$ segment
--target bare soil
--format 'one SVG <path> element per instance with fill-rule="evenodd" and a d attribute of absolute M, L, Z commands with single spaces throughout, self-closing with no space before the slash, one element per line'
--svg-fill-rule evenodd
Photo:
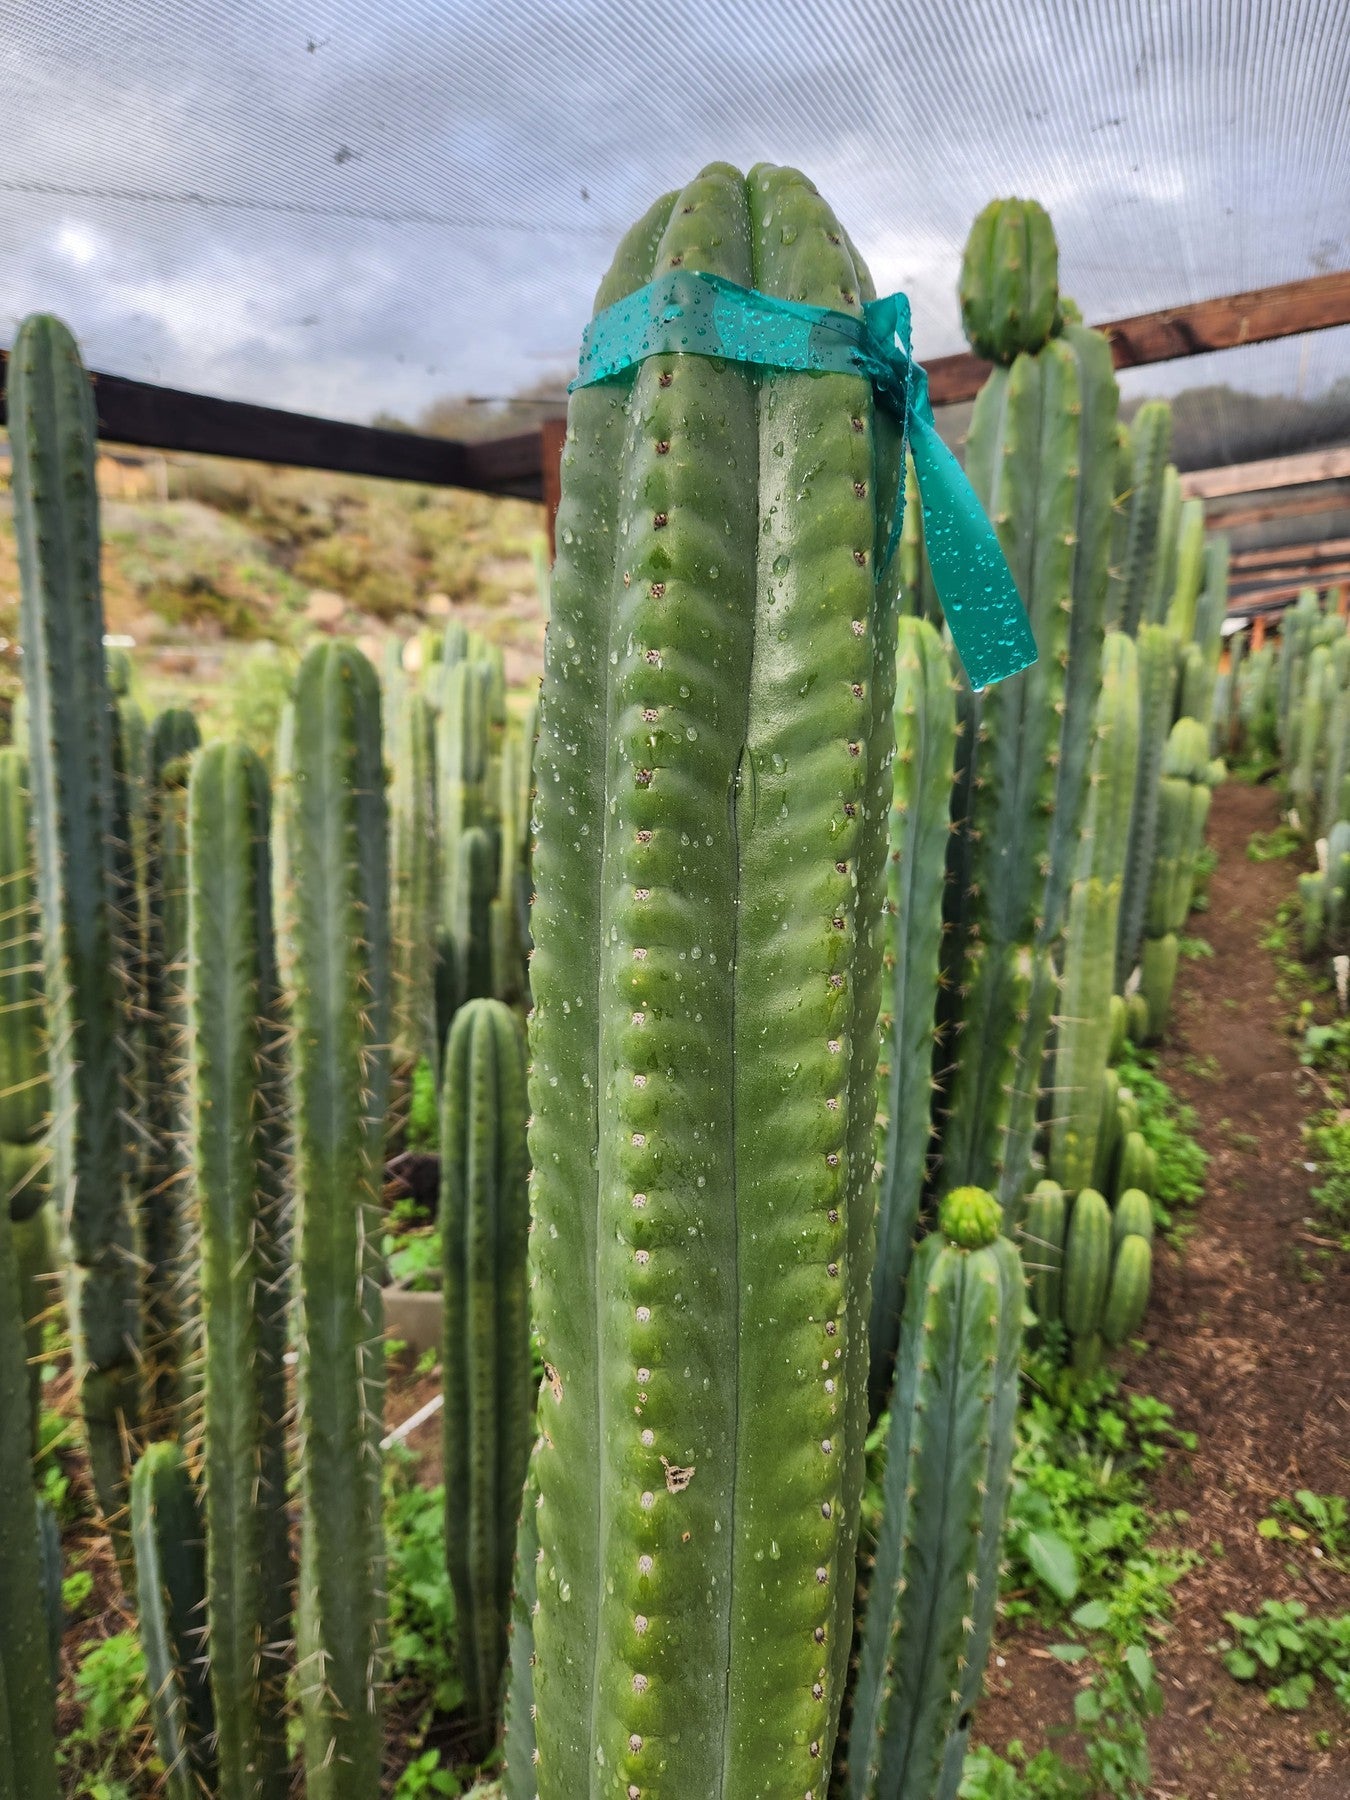
<path fill-rule="evenodd" d="M 1160 1073 L 1199 1116 L 1198 1136 L 1211 1157 L 1206 1190 L 1180 1247 L 1161 1246 L 1145 1335 L 1149 1349 L 1125 1373 L 1130 1384 L 1171 1404 L 1179 1428 L 1196 1433 L 1195 1454 L 1176 1453 L 1150 1482 L 1160 1545 L 1196 1550 L 1203 1560 L 1176 1588 L 1175 1618 L 1157 1657 L 1167 1708 L 1149 1727 L 1156 1796 L 1189 1800 L 1350 1800 L 1350 1739 L 1345 1716 L 1322 1684 L 1305 1713 L 1281 1714 L 1258 1688 L 1231 1680 L 1214 1650 L 1227 1609 L 1253 1613 L 1264 1599 L 1302 1599 L 1312 1611 L 1350 1611 L 1350 1577 L 1256 1533 L 1273 1502 L 1303 1487 L 1320 1494 L 1350 1494 L 1350 1259 L 1319 1242 L 1301 1125 L 1323 1103 L 1316 1080 L 1301 1068 L 1274 957 L 1260 941 L 1296 882 L 1291 861 L 1254 862 L 1245 854 L 1249 838 L 1279 822 L 1275 792 L 1230 781 L 1215 793 L 1209 839 L 1219 855 L 1207 913 L 1194 915 L 1187 929 L 1208 941 L 1214 955 L 1184 960 Z M 1031 1750 L 1049 1741 L 1069 1755 L 1076 1671 L 1050 1657 L 1045 1635 L 1033 1626 L 998 1643 L 979 1732 L 995 1748 L 1020 1737 Z"/>

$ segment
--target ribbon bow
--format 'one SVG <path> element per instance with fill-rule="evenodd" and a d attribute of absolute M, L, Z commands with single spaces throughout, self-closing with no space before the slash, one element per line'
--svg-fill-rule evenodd
<path fill-rule="evenodd" d="M 575 388 L 610 379 L 654 354 L 687 353 L 777 369 L 862 374 L 871 380 L 878 402 L 901 419 L 914 462 L 922 507 L 926 553 L 950 632 L 972 686 L 977 690 L 1019 672 L 1037 660 L 1037 650 L 1022 602 L 993 528 L 956 459 L 936 431 L 925 372 L 910 352 L 911 314 L 907 297 L 900 292 L 865 304 L 861 316 L 803 304 L 744 288 L 711 274 L 674 269 L 593 317 L 584 333 Z M 883 566 L 890 562 L 902 530 L 905 495 L 901 478 Z"/>

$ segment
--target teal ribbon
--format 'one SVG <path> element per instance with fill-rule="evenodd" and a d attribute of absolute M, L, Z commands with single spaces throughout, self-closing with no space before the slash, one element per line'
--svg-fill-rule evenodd
<path fill-rule="evenodd" d="M 862 374 L 871 381 L 879 403 L 901 419 L 914 462 L 923 513 L 926 554 L 950 632 L 972 686 L 979 690 L 1035 663 L 1037 650 L 1022 602 L 993 528 L 956 459 L 936 432 L 926 373 L 910 354 L 910 302 L 900 292 L 866 304 L 860 316 L 807 305 L 748 290 L 714 275 L 674 269 L 595 316 L 585 330 L 573 389 L 612 379 L 654 354 L 684 353 L 784 370 Z M 900 480 L 884 564 L 893 556 L 903 525 L 904 481 Z"/>

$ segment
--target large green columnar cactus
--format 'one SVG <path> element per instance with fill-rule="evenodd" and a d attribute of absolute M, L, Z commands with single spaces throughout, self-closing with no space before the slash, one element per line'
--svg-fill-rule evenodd
<path fill-rule="evenodd" d="M 195 1257 L 190 1241 L 190 1177 L 185 1041 L 188 964 L 187 785 L 191 755 L 201 740 L 193 714 L 172 708 L 156 717 L 149 736 L 145 846 L 144 1067 L 146 1132 L 140 1198 L 140 1248 L 145 1267 L 142 1297 L 146 1420 L 152 1434 L 174 1435 L 185 1386 L 196 1382 L 193 1367 L 196 1339 Z"/>
<path fill-rule="evenodd" d="M 626 381 L 579 390 L 570 411 L 538 749 L 531 1084 L 536 1322 L 551 1373 L 542 1393 L 536 1691 L 540 1797 L 824 1796 L 849 1644 L 864 1434 L 878 1004 L 894 649 L 893 613 L 873 562 L 899 474 L 899 438 L 857 378 L 749 372 L 691 356 L 652 356 Z M 871 291 L 836 219 L 797 172 L 712 166 L 633 227 L 598 293 L 601 308 L 676 265 L 777 294 L 855 311 Z"/>
<path fill-rule="evenodd" d="M 399 695 L 389 731 L 393 772 L 390 797 L 392 965 L 395 1061 L 403 1075 L 424 1061 L 436 1072 L 440 1061 L 436 1011 L 437 849 L 435 744 L 435 716 L 423 693 L 405 688 Z"/>
<path fill-rule="evenodd" d="M 42 957 L 34 879 L 30 807 L 26 760 L 20 748 L 0 747 L 0 1181 L 10 1217 L 17 1223 L 29 1222 L 49 1193 L 45 1131 L 50 1100 L 44 1027 Z"/>
<path fill-rule="evenodd" d="M 294 985 L 287 1005 L 293 1040 L 293 1115 L 300 1362 L 297 1383 L 302 1516 L 297 1649 L 308 1800 L 367 1800 L 379 1785 L 385 1612 L 379 1452 L 383 1398 L 379 1226 L 388 1084 L 389 968 L 386 819 L 378 682 L 374 670 L 355 647 L 335 641 L 310 650 L 296 680 L 293 770 L 284 802 L 290 862 L 284 904 Z"/>
<path fill-rule="evenodd" d="M 58 1800 L 55 1743 L 55 1700 L 44 1603 L 38 1509 L 31 1462 L 28 1380 L 21 1291 L 8 1208 L 0 1205 L 0 1794 L 11 1800 Z"/>
<path fill-rule="evenodd" d="M 278 991 L 272 920 L 268 783 L 258 756 L 239 744 L 213 744 L 194 762 L 189 799 L 190 1033 L 192 1148 L 199 1210 L 201 1306 L 205 1330 L 203 1463 L 207 1533 L 208 1621 L 221 1800 L 282 1800 L 287 1793 L 282 1646 L 289 1640 L 293 1582 L 286 1513 L 285 1379 L 287 1275 L 280 1252 L 284 1180 L 284 1075 L 278 1040 Z"/>
<path fill-rule="evenodd" d="M 885 1150 L 878 1200 L 877 1242 L 870 1338 L 869 1414 L 878 1417 L 889 1392 L 905 1287 L 931 1145 L 933 1040 L 941 948 L 944 865 L 950 829 L 950 794 L 957 725 L 951 666 L 938 631 L 923 618 L 905 617 L 899 621 L 895 710 L 896 745 L 890 835 L 888 993 L 882 1018 L 886 1041 L 881 1086 Z"/>
<path fill-rule="evenodd" d="M 947 1038 L 949 1073 L 942 1153 L 942 1183 L 991 1185 L 1010 1203 L 1026 1188 L 1042 1088 L 1044 1052 L 1056 1001 L 1059 951 L 1083 822 L 1093 710 L 1099 681 L 1113 509 L 1117 392 L 1108 344 L 1101 336 L 1072 323 L 1038 349 L 993 372 L 976 402 L 967 461 L 972 483 L 994 521 L 1030 618 L 1040 655 L 1037 665 L 971 702 L 977 725 L 968 800 L 957 800 L 966 867 L 958 883 L 960 908 L 954 1033 Z M 971 281 L 976 232 L 962 274 L 963 293 Z"/>
<path fill-rule="evenodd" d="M 1102 1118 L 1102 1082 L 1109 1058 L 1118 920 L 1134 791 L 1139 733 L 1139 700 L 1135 645 L 1124 633 L 1114 632 L 1107 635 L 1097 713 L 1083 859 L 1069 899 L 1062 1005 L 1056 1045 L 1049 1169 L 1054 1179 L 1071 1192 L 1092 1183 Z"/>
<path fill-rule="evenodd" d="M 1009 1488 L 1024 1298 L 1022 1262 L 1013 1244 L 999 1235 L 1001 1209 L 991 1194 L 967 1187 L 951 1192 L 942 1203 L 938 1230 L 921 1243 L 910 1271 L 887 1448 L 883 1523 L 870 1583 L 850 1735 L 848 1781 L 849 1800 L 955 1800 L 972 1711 L 981 1688 L 994 1618 L 1002 1532 Z"/>
<path fill-rule="evenodd" d="M 125 1184 L 121 1100 L 121 983 L 114 946 L 112 847 L 113 762 L 111 712 L 104 662 L 92 393 L 71 334 L 57 321 L 45 316 L 25 320 L 9 362 L 8 417 L 13 460 L 14 519 L 21 575 L 24 665 L 29 731 L 29 766 L 43 930 L 52 1102 L 52 1183 L 63 1221 L 69 1264 L 68 1305 L 97 1499 L 106 1518 L 120 1521 L 126 1504 L 127 1454 L 138 1416 L 137 1280 Z"/>
<path fill-rule="evenodd" d="M 1108 607 L 1108 623 L 1134 637 L 1145 619 L 1150 594 L 1161 593 L 1158 571 L 1162 553 L 1159 527 L 1172 434 L 1171 409 L 1165 401 L 1149 401 L 1140 407 L 1128 432 L 1131 463 L 1130 487 L 1125 502 L 1125 527 L 1118 557 L 1113 559 Z"/>
<path fill-rule="evenodd" d="M 526 1262 L 529 1219 L 524 1038 L 515 1016 L 502 1002 L 480 998 L 461 1007 L 450 1030 L 442 1095 L 440 1224 L 444 1246 L 444 1448 L 447 1558 L 455 1597 L 459 1662 L 480 1753 L 491 1743 L 507 1646 L 515 1536 L 532 1433 L 533 1402 Z"/>

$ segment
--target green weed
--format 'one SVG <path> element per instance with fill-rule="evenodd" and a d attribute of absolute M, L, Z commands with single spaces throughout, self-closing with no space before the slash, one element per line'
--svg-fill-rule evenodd
<path fill-rule="evenodd" d="M 1266 1691 L 1269 1703 L 1280 1710 L 1297 1711 L 1307 1708 L 1319 1676 L 1327 1680 L 1340 1705 L 1350 1710 L 1350 1614 L 1335 1616 L 1312 1616 L 1303 1602 L 1266 1600 L 1255 1617 L 1227 1611 L 1223 1617 L 1235 1635 L 1219 1644 L 1226 1670 L 1239 1681 L 1274 1678 Z"/>

